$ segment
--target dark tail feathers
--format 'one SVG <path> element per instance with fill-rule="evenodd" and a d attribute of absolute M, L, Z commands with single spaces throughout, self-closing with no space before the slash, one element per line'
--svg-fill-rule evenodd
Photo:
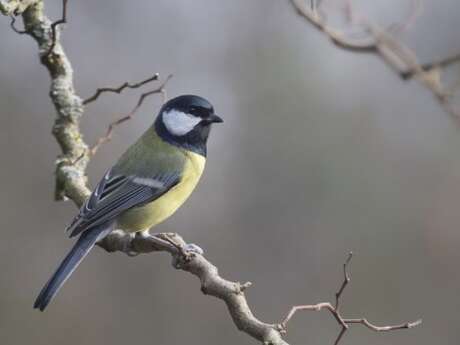
<path fill-rule="evenodd" d="M 42 289 L 34 304 L 34 308 L 43 311 L 54 297 L 66 281 L 92 248 L 98 240 L 106 236 L 112 229 L 112 224 L 106 224 L 95 228 L 86 230 L 79 238 L 71 250 L 64 259 L 50 279 Z"/>

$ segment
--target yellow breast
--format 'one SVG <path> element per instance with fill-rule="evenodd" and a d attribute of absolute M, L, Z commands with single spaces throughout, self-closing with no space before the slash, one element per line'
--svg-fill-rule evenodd
<path fill-rule="evenodd" d="M 162 222 L 173 214 L 186 200 L 190 195 L 196 186 L 203 172 L 205 164 L 205 158 L 198 154 L 188 151 L 186 153 L 187 158 L 184 166 L 183 177 L 180 182 L 159 198 L 144 206 L 131 209 L 127 211 L 118 218 L 118 226 L 122 229 L 129 232 L 134 232 L 147 230 Z"/>

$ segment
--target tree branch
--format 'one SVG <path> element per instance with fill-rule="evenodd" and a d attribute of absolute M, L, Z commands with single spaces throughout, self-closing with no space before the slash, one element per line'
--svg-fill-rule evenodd
<path fill-rule="evenodd" d="M 423 64 L 420 67 L 426 72 L 440 68 L 445 68 L 453 64 L 458 63 L 460 62 L 460 54 L 455 55 L 445 58 L 438 61 L 434 61 L 429 63 Z M 401 77 L 402 78 L 406 80 L 414 77 L 415 75 L 415 71 L 410 70 L 399 73 Z"/>
<path fill-rule="evenodd" d="M 225 302 L 229 312 L 237 328 L 263 343 L 273 345 L 288 345 L 282 338 L 277 325 L 263 322 L 254 316 L 248 304 L 244 291 L 251 284 L 228 281 L 219 275 L 218 269 L 201 254 L 185 251 L 187 244 L 178 234 L 160 234 L 153 236 L 147 236 L 143 234 L 129 235 L 121 231 L 114 231 L 98 244 L 109 252 L 120 251 L 130 254 L 135 253 L 148 253 L 158 251 L 165 251 L 171 254 L 173 261 L 173 266 L 178 269 L 188 272 L 197 277 L 201 283 L 201 291 L 206 295 L 213 296 Z M 170 238 L 175 243 L 177 245 L 170 245 Z"/>
<path fill-rule="evenodd" d="M 73 83 L 73 70 L 69 60 L 64 51 L 59 39 L 59 35 L 51 22 L 44 13 L 44 6 L 43 1 L 29 1 L 29 6 L 23 6 L 27 1 L 10 1 L 8 10 L 12 10 L 17 14 L 22 14 L 26 34 L 32 37 L 38 43 L 40 61 L 48 70 L 51 80 L 49 95 L 55 107 L 56 115 L 52 131 L 63 153 L 56 159 L 56 177 L 55 200 L 64 200 L 68 197 L 80 206 L 89 195 L 90 191 L 87 186 L 86 169 L 89 161 L 88 148 L 80 131 L 79 123 L 83 112 L 82 101 L 75 91 Z"/>
<path fill-rule="evenodd" d="M 44 5 L 42 0 L 14 0 L 0 1 L 0 12 L 7 16 L 22 15 L 26 34 L 32 37 L 38 43 L 40 61 L 47 69 L 51 79 L 50 96 L 56 111 L 56 115 L 53 127 L 53 133 L 63 153 L 56 159 L 56 190 L 55 195 L 57 200 L 71 199 L 77 206 L 81 206 L 89 195 L 90 191 L 87 185 L 86 169 L 90 159 L 90 152 L 80 130 L 80 122 L 83 112 L 82 100 L 75 92 L 73 82 L 73 70 L 60 42 L 57 26 L 67 20 L 67 1 L 63 0 L 63 14 L 61 19 L 53 23 L 44 15 Z M 295 306 L 281 324 L 265 323 L 256 318 L 251 310 L 245 297 L 244 290 L 249 287 L 250 283 L 231 282 L 221 277 L 217 268 L 201 254 L 188 250 L 189 246 L 180 236 L 173 234 L 159 234 L 154 236 L 143 234 L 131 235 L 117 229 L 97 244 L 109 252 L 121 251 L 129 255 L 159 251 L 166 251 L 172 256 L 174 267 L 190 273 L 199 278 L 202 292 L 224 301 L 237 328 L 266 345 L 288 345 L 282 337 L 286 330 L 287 323 L 297 310 L 308 310 L 307 306 Z M 335 312 L 337 320 L 345 327 L 340 336 L 344 333 L 348 323 L 361 323 L 370 328 L 378 328 L 364 319 L 341 319 L 337 301 L 335 310 L 330 304 L 319 304 L 311 308 L 319 310 L 323 307 Z M 165 95 L 164 85 L 170 77 L 160 87 L 141 95 L 135 107 L 126 117 L 131 118 L 147 96 L 158 93 Z M 345 282 L 336 297 L 339 298 L 346 284 Z M 109 126 L 107 137 L 112 131 Z M 344 273 L 347 278 L 345 263 Z M 124 122 L 123 118 L 118 122 Z M 395 326 L 379 327 L 386 328 Z"/>
<path fill-rule="evenodd" d="M 0 0 L 0 13 L 7 16 L 16 15 L 23 13 L 26 9 L 32 5 L 33 5 L 43 0 L 4 0 L 6 1 Z"/>

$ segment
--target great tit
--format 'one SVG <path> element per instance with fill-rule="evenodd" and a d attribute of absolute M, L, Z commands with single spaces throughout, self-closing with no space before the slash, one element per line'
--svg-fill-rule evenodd
<path fill-rule="evenodd" d="M 68 228 L 71 237 L 79 235 L 78 240 L 38 295 L 33 307 L 43 311 L 75 269 L 96 243 L 116 228 L 132 233 L 146 231 L 170 217 L 185 201 L 190 195 L 199 181 L 205 165 L 207 149 L 207 140 L 212 124 L 224 121 L 214 113 L 213 107 L 206 99 L 192 95 L 184 95 L 170 100 L 163 105 L 153 125 L 125 152 L 114 166 L 105 174 Z"/>

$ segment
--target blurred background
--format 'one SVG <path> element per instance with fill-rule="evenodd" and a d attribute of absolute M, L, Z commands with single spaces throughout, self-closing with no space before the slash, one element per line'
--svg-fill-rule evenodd
<path fill-rule="evenodd" d="M 226 279 L 254 282 L 246 295 L 258 318 L 278 323 L 292 305 L 332 300 L 343 278 L 341 267 L 349 251 L 353 250 L 352 279 L 342 301 L 343 314 L 348 317 L 365 317 L 378 324 L 390 324 L 424 318 L 422 327 L 379 335 L 356 325 L 346 335 L 341 344 L 458 344 L 460 340 L 460 275 L 459 271 L 460 253 L 460 133 L 454 121 L 443 112 L 430 93 L 413 81 L 403 82 L 376 57 L 341 51 L 295 14 L 287 0 L 222 1 L 146 0 L 133 2 L 119 1 L 71 1 L 62 42 L 74 66 L 77 92 L 85 99 L 99 87 L 143 80 L 154 73 L 175 74 L 167 87 L 169 98 L 184 93 L 199 94 L 211 100 L 226 123 L 214 129 L 209 144 L 209 156 L 204 178 L 190 200 L 169 220 L 155 229 L 162 232 L 179 232 L 188 241 L 199 244 Z M 0 129 L 1 182 L 0 301 L 0 344 L 98 344 L 255 344 L 254 340 L 237 331 L 221 301 L 201 295 L 197 279 L 171 268 L 169 256 L 163 253 L 129 258 L 121 253 L 109 254 L 97 247 L 82 264 L 44 314 L 32 310 L 32 302 L 72 243 L 63 231 L 76 211 L 74 204 L 53 202 L 53 170 L 58 147 L 50 133 L 55 111 L 48 97 L 49 76 L 37 57 L 37 46 L 31 38 L 13 33 L 7 17 L 0 17 L 2 44 L 0 51 L 1 122 Z M 460 3 L 456 0 L 425 1 L 423 13 L 402 40 L 417 50 L 420 61 L 427 62 L 459 52 Z M 160 96 L 148 99 L 135 118 L 117 130 L 111 143 L 103 146 L 90 164 L 89 174 L 92 184 L 151 123 L 161 104 Z M 106 94 L 87 108 L 81 125 L 87 141 L 92 144 L 105 132 L 107 123 L 132 109 L 141 91 L 128 90 L 121 95 Z M 291 344 L 332 344 L 340 328 L 329 314 L 324 312 L 300 314 L 291 322 L 287 339 Z M 374 21 L 386 26 L 405 17 L 410 9 L 409 0 L 354 1 L 356 7 Z M 45 1 L 50 18 L 60 17 L 61 0 Z M 460 71 L 452 67 L 447 73 L 458 78 Z"/>

